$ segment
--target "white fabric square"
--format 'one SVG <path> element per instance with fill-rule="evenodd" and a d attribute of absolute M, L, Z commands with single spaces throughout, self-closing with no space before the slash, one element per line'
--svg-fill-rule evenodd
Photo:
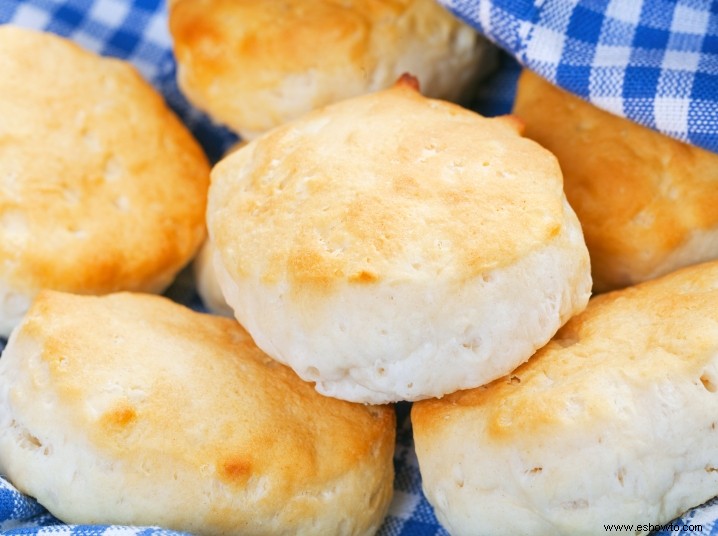
<path fill-rule="evenodd" d="M 598 45 L 595 50 L 593 62 L 593 67 L 601 67 L 622 66 L 627 64 L 631 56 L 632 50 L 630 47 L 622 46 Z"/>
<path fill-rule="evenodd" d="M 14 15 L 12 22 L 14 25 L 34 29 L 46 28 L 50 21 L 50 17 L 46 10 L 35 7 L 27 3 L 22 3 L 17 9 Z"/>
<path fill-rule="evenodd" d="M 591 102 L 595 105 L 600 108 L 616 115 L 624 115 L 623 106 L 623 99 L 619 97 L 591 97 Z"/>
<path fill-rule="evenodd" d="M 661 130 L 668 132 L 684 132 L 688 130 L 689 99 L 661 97 L 655 97 L 654 112 L 656 127 Z"/>
<path fill-rule="evenodd" d="M 547 28 L 535 26 L 531 38 L 528 43 L 526 51 L 527 57 L 534 61 L 550 63 L 558 63 L 561 58 L 564 43 L 565 39 L 565 35 Z"/>
<path fill-rule="evenodd" d="M 97 0 L 92 6 L 89 16 L 92 20 L 107 26 L 114 28 L 120 27 L 127 15 L 131 6 L 130 2 L 118 0 Z"/>
<path fill-rule="evenodd" d="M 667 69 L 689 71 L 696 71 L 701 57 L 699 53 L 695 52 L 689 52 L 670 50 L 666 50 L 661 66 L 663 69 Z"/>
<path fill-rule="evenodd" d="M 167 48 L 171 48 L 172 42 L 169 32 L 167 20 L 160 15 L 155 14 L 151 18 L 147 26 L 143 32 L 143 36 L 144 40 L 154 43 L 159 46 Z"/>
<path fill-rule="evenodd" d="M 625 1 L 627 0 L 611 0 L 606 9 L 606 16 L 617 20 L 633 24 L 637 24 L 639 22 L 643 4 L 643 0 Z"/>
<path fill-rule="evenodd" d="M 705 35 L 709 21 L 710 13 L 708 9 L 700 10 L 694 9 L 684 5 L 678 4 L 675 9 L 670 31 L 677 32 L 688 33 L 698 35 Z"/>

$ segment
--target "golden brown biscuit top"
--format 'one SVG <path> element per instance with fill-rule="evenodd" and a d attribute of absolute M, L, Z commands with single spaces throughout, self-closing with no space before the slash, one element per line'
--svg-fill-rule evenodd
<path fill-rule="evenodd" d="M 518 135 L 515 122 L 504 118 L 486 119 L 453 104 L 424 98 L 405 83 L 391 89 L 338 103 L 276 129 L 220 162 L 213 171 L 208 214 L 209 229 L 231 277 L 255 277 L 270 284 L 286 279 L 305 289 L 327 289 L 333 282 L 368 283 L 386 279 L 432 278 L 441 276 L 457 282 L 508 264 L 545 245 L 560 231 L 564 216 L 561 173 L 554 157 L 537 144 Z"/>
<path fill-rule="evenodd" d="M 427 435 L 440 434 L 444 425 L 453 426 L 458 422 L 484 422 L 486 436 L 499 443 L 522 439 L 534 442 L 552 434 L 557 429 L 600 430 L 603 423 L 622 421 L 626 412 L 635 411 L 628 393 L 640 393 L 647 390 L 664 389 L 668 395 L 675 387 L 670 383 L 690 380 L 710 391 L 718 390 L 718 378 L 705 368 L 715 359 L 718 344 L 718 261 L 677 271 L 664 278 L 593 298 L 585 311 L 569 321 L 546 346 L 511 374 L 484 387 L 453 393 L 440 400 L 426 400 L 414 405 L 412 416 L 415 426 Z"/>
<path fill-rule="evenodd" d="M 174 272 L 190 258 L 202 239 L 209 166 L 199 146 L 158 95 L 127 63 L 112 59 L 102 59 L 57 36 L 0 25 L 0 260 L 0 278 L 21 289 L 45 287 L 81 292 L 106 292 L 118 288 L 152 290 L 169 282 L 166 271 Z"/>
<path fill-rule="evenodd" d="M 174 38 L 176 54 L 181 63 L 193 66 L 194 85 L 211 86 L 212 80 L 233 73 L 239 64 L 253 75 L 232 77 L 239 88 L 271 86 L 290 73 L 302 73 L 310 69 L 332 70 L 350 63 L 361 63 L 369 74 L 379 59 L 372 36 L 373 26 L 378 24 L 382 26 L 381 41 L 385 50 L 401 45 L 401 32 L 396 25 L 398 18 L 411 9 L 442 13 L 432 0 L 289 0 L 266 2 L 251 0 L 174 0 L 170 10 L 170 28 Z M 423 35 L 435 31 L 439 22 L 420 18 L 421 23 L 414 31 Z"/>
<path fill-rule="evenodd" d="M 557 155 L 564 173 L 566 194 L 582 224 L 594 267 L 594 279 L 598 291 L 625 286 L 630 280 L 625 272 L 646 275 L 670 252 L 680 246 L 693 231 L 716 228 L 718 222 L 718 155 L 676 140 L 602 110 L 554 86 L 530 71 L 524 71 L 520 77 L 514 113 L 526 121 L 526 134 Z M 623 258 L 630 258 L 630 266 L 620 266 Z"/>
<path fill-rule="evenodd" d="M 52 389 L 82 442 L 85 432 L 92 447 L 109 458 L 135 466 L 143 457 L 156 455 L 229 486 L 243 487 L 256 484 L 259 478 L 266 479 L 274 501 L 285 493 L 288 498 L 302 491 L 312 492 L 372 457 L 374 449 L 393 449 L 394 411 L 388 406 L 366 406 L 323 397 L 286 367 L 270 359 L 254 345 L 249 335 L 233 320 L 197 313 L 159 296 L 123 293 L 100 297 L 87 297 L 47 291 L 40 293 L 17 336 L 18 344 L 32 344 L 35 349 L 31 373 L 45 379 L 42 389 Z"/>

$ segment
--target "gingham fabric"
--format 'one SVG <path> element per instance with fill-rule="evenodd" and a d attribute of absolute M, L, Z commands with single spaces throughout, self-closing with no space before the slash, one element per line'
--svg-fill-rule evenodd
<path fill-rule="evenodd" d="M 515 57 L 519 62 L 562 87 L 607 110 L 684 141 L 718 152 L 718 1 L 708 0 L 440 0 L 449 8 Z"/>
<path fill-rule="evenodd" d="M 583 70 L 579 58 L 588 58 L 586 39 L 599 35 L 592 48 L 602 53 L 614 46 L 616 58 L 634 57 L 624 49 L 630 41 L 618 39 L 618 32 L 638 12 L 641 17 L 650 10 L 639 1 L 625 0 L 627 12 L 618 13 L 617 2 L 599 1 L 573 3 L 545 1 L 543 11 L 526 0 L 467 1 L 455 0 L 452 7 L 465 18 L 484 30 L 520 60 L 573 89 L 590 88 L 608 108 L 625 110 L 642 109 L 660 129 L 665 119 L 665 108 L 633 98 L 648 94 L 649 89 L 629 86 L 636 83 L 636 76 L 619 75 L 614 64 L 603 63 L 588 67 L 592 75 Z M 129 60 L 159 89 L 196 135 L 212 159 L 216 160 L 236 139 L 231 133 L 214 125 L 202 114 L 190 107 L 177 88 L 164 4 L 156 0 L 0 0 L 0 22 L 47 30 L 67 37 L 96 52 Z M 447 534 L 439 525 L 430 506 L 421 492 L 421 479 L 414 451 L 409 414 L 410 404 L 397 404 L 397 446 L 394 461 L 396 471 L 394 500 L 379 536 L 443 536 Z M 67 525 L 52 516 L 32 499 L 19 492 L 8 482 L 0 478 L 0 532 L 10 535 L 158 536 L 183 534 L 154 527 L 82 526 Z M 671 26 L 668 37 L 660 32 L 666 30 L 652 19 L 641 24 L 643 31 L 633 33 L 636 44 L 653 43 L 652 47 L 634 54 L 660 73 L 653 75 L 655 89 L 668 93 L 685 73 L 686 66 L 695 64 L 694 56 L 671 56 L 665 61 L 651 60 L 659 55 L 655 48 L 662 38 L 676 53 L 685 51 L 692 30 L 682 37 L 690 21 L 705 22 L 691 28 L 706 28 L 707 36 L 716 36 L 716 4 L 686 1 L 678 12 L 681 20 Z M 715 60 L 699 60 L 701 78 L 696 71 L 690 92 L 671 93 L 671 98 L 684 103 L 675 117 L 694 127 L 686 130 L 688 138 L 697 142 L 716 140 L 716 94 L 707 90 L 716 74 Z M 499 71 L 483 86 L 476 109 L 489 116 L 510 111 L 519 66 L 509 54 L 501 58 Z M 661 536 L 692 533 L 679 527 L 701 524 L 703 534 L 718 535 L 718 499 L 689 512 L 670 527 L 655 533 Z M 169 296 L 198 310 L 203 307 L 185 274 L 168 292 Z M 712 119 L 706 123 L 691 122 L 699 111 L 686 97 L 705 96 Z M 564 45 L 556 55 L 541 48 L 560 42 Z M 590 23 L 578 22 L 567 10 L 586 15 Z M 705 50 L 715 43 L 715 37 L 706 37 L 702 45 Z M 609 92 L 610 85 L 628 88 L 616 95 Z M 665 9 L 658 21 L 666 20 L 668 10 L 665 3 L 656 1 Z M 707 18 L 699 8 L 706 5 L 714 10 Z M 502 535 L 501 527 L 495 527 L 495 534 Z M 569 37 L 562 38 L 556 32 L 562 31 Z M 598 26 L 608 29 L 596 34 Z M 0 352 L 5 345 L 0 339 Z"/>

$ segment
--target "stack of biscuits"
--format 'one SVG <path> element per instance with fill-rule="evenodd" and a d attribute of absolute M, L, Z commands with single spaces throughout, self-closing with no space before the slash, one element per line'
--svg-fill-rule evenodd
<path fill-rule="evenodd" d="M 605 523 L 664 523 L 718 494 L 718 260 L 718 156 L 664 137 L 567 95 L 528 71 L 522 75 L 513 115 L 486 119 L 466 107 L 482 76 L 492 65 L 492 47 L 433 0 L 250 2 L 246 0 L 171 0 L 168 7 L 181 87 L 193 104 L 248 141 L 212 165 L 159 95 L 124 62 L 97 57 L 58 36 L 0 26 L 0 327 L 11 336 L 0 360 L 0 473 L 64 522 L 159 526 L 200 534 L 374 534 L 380 529 L 392 499 L 396 401 L 411 402 L 414 439 L 425 493 L 443 527 L 455 535 L 526 534 L 602 534 Z M 199 292 L 214 315 L 192 311 L 159 295 L 194 258 Z"/>

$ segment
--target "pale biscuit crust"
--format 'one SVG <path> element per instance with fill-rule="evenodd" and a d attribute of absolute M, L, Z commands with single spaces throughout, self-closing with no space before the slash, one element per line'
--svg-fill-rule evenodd
<path fill-rule="evenodd" d="M 219 284 L 214 266 L 214 248 L 210 240 L 206 240 L 193 262 L 193 272 L 196 289 L 204 305 L 208 311 L 222 316 L 233 317 L 233 310 L 226 302 Z"/>
<path fill-rule="evenodd" d="M 332 396 L 373 403 L 435 396 L 494 379 L 521 363 L 550 338 L 567 317 L 586 306 L 590 285 L 588 257 L 578 223 L 563 194 L 560 170 L 553 156 L 536 144 L 519 136 L 511 119 L 486 119 L 450 103 L 427 99 L 406 85 L 336 104 L 272 131 L 219 163 L 213 170 L 207 225 L 218 256 L 220 284 L 237 317 L 267 353 L 293 367 L 298 374 Z M 508 272 L 520 279 L 511 284 Z M 508 334 L 515 327 L 521 335 Z"/>
<path fill-rule="evenodd" d="M 623 287 L 667 273 L 680 267 L 718 258 L 718 155 L 678 141 L 601 110 L 586 102 L 557 88 L 526 70 L 520 78 L 514 112 L 526 123 L 526 135 L 542 144 L 557 156 L 564 174 L 566 195 L 581 221 L 591 257 L 595 291 L 602 291 Z"/>
<path fill-rule="evenodd" d="M 229 317 L 233 317 L 233 310 L 226 302 L 218 282 L 216 272 L 214 265 L 214 248 L 210 240 L 206 239 L 195 258 L 193 262 L 192 270 L 194 278 L 195 286 L 200 297 L 207 310 L 215 314 Z M 247 140 L 241 140 L 228 149 L 225 155 L 226 156 L 236 151 L 247 144 Z"/>
<path fill-rule="evenodd" d="M 17 300 L 19 295 L 28 301 L 40 287 L 83 293 L 102 293 L 120 289 L 160 291 L 170 283 L 177 271 L 191 259 L 204 237 L 203 221 L 210 168 L 199 146 L 157 93 L 129 64 L 112 59 L 102 59 L 57 36 L 8 26 L 0 26 L 0 217 L 0 288 L 8 288 L 0 299 Z"/>
<path fill-rule="evenodd" d="M 594 298 L 584 312 L 570 320 L 544 348 L 511 374 L 484 387 L 414 404 L 412 412 L 413 430 L 424 489 L 441 522 L 453 535 L 489 535 L 498 525 L 508 534 L 541 536 L 604 534 L 603 524 L 640 523 L 663 524 L 718 494 L 718 307 L 718 262 L 686 268 L 657 280 Z"/>
<path fill-rule="evenodd" d="M 403 72 L 410 72 L 420 79 L 424 92 L 430 96 L 456 100 L 471 94 L 479 74 L 489 66 L 490 47 L 474 30 L 459 21 L 434 0 L 293 0 L 278 2 L 259 2 L 252 0 L 175 0 L 170 5 L 170 23 L 178 64 L 178 80 L 183 90 L 195 104 L 248 138 L 321 106 L 360 94 L 389 87 Z"/>
<path fill-rule="evenodd" d="M 287 368 L 264 355 L 235 321 L 196 313 L 162 297 L 125 293 L 99 297 L 85 297 L 47 291 L 41 293 L 21 326 L 13 334 L 0 362 L 0 470 L 21 490 L 34 496 L 61 520 L 75 523 L 154 524 L 200 534 L 374 534 L 383 520 L 392 494 L 395 413 L 391 407 L 370 407 L 324 398 Z"/>

